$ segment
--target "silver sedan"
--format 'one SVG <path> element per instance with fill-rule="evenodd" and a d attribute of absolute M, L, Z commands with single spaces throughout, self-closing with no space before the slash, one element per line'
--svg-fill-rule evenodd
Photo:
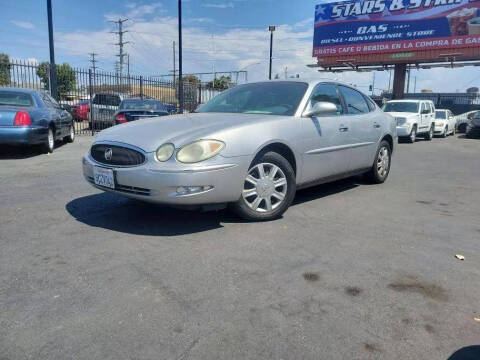
<path fill-rule="evenodd" d="M 99 189 L 117 193 L 127 197 L 156 203 L 186 206 L 199 206 L 209 209 L 217 209 L 229 205 L 242 217 L 252 220 L 268 220 L 280 217 L 293 201 L 297 189 L 365 173 L 373 183 L 382 183 L 388 178 L 393 147 L 396 142 L 396 124 L 391 116 L 382 112 L 369 97 L 350 86 L 334 82 L 297 80 L 261 82 L 237 86 L 220 94 L 199 108 L 195 113 L 158 118 L 152 118 L 113 127 L 98 134 L 89 152 L 83 158 L 83 173 L 87 181 Z"/>

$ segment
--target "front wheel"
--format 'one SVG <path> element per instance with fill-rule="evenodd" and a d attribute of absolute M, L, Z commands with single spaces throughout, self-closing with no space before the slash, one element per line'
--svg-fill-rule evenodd
<path fill-rule="evenodd" d="M 66 136 L 64 140 L 69 143 L 73 143 L 75 138 L 75 131 L 73 123 L 70 126 L 69 130 L 69 134 L 70 135 Z"/>
<path fill-rule="evenodd" d="M 415 124 L 413 127 L 412 125 L 412 129 L 410 134 L 408 138 L 408 141 L 411 143 L 415 143 L 417 134 L 417 129 Z"/>
<path fill-rule="evenodd" d="M 448 135 L 448 130 L 449 132 L 448 127 L 447 125 L 444 130 L 444 132 L 442 136 L 444 138 L 446 138 Z"/>
<path fill-rule="evenodd" d="M 368 179 L 373 183 L 378 184 L 385 182 L 388 177 L 390 171 L 391 159 L 391 149 L 390 145 L 387 141 L 383 140 L 380 144 L 376 154 L 375 161 L 370 170 L 367 174 Z"/>
<path fill-rule="evenodd" d="M 291 164 L 285 158 L 279 154 L 274 152 L 268 152 L 257 157 L 253 162 L 245 178 L 241 196 L 239 200 L 233 204 L 233 210 L 241 217 L 247 220 L 258 221 L 263 221 L 272 220 L 278 218 L 287 210 L 294 198 L 296 190 L 296 183 L 295 174 Z"/>
<path fill-rule="evenodd" d="M 431 141 L 433 139 L 434 133 L 434 126 L 433 124 L 430 128 L 429 132 L 425 135 L 425 139 L 428 141 Z"/>

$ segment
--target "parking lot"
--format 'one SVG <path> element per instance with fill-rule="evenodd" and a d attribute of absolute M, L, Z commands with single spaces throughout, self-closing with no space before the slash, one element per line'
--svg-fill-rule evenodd
<path fill-rule="evenodd" d="M 3 147 L 0 162 L 0 359 L 367 359 L 445 359 L 463 347 L 480 344 L 480 323 L 473 319 L 480 316 L 480 244 L 480 141 L 459 136 L 396 145 L 389 181 L 382 185 L 369 185 L 355 178 L 297 192 L 295 203 L 280 220 L 263 223 L 244 223 L 228 211 L 209 213 L 183 211 L 132 201 L 96 190 L 84 181 L 81 172 L 81 155 L 88 150 L 92 137 L 78 137 L 74 143 L 60 146 L 50 156 Z M 455 254 L 465 255 L 464 262 L 455 258 Z"/>

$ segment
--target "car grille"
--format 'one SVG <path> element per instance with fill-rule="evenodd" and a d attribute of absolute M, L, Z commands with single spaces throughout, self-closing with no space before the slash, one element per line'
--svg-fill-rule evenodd
<path fill-rule="evenodd" d="M 120 192 L 131 194 L 147 196 L 151 196 L 151 190 L 149 189 L 130 186 L 122 185 L 117 183 L 114 190 Z M 94 185 L 95 185 L 94 178 L 92 177 L 88 177 L 88 181 Z M 110 190 L 109 188 L 105 188 L 105 189 Z"/>
<path fill-rule="evenodd" d="M 128 148 L 124 147 L 105 144 L 97 144 L 92 146 L 91 151 L 91 155 L 94 160 L 100 163 L 108 165 L 125 166 L 134 166 L 143 164 L 145 161 L 145 156 L 141 152 Z M 109 149 L 111 152 L 111 156 L 106 156 Z"/>

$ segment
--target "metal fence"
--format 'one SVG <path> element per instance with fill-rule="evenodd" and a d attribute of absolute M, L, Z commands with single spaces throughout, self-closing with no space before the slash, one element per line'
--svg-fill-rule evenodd
<path fill-rule="evenodd" d="M 156 78 L 137 75 L 123 75 L 86 69 L 73 68 L 63 65 L 57 65 L 57 83 L 59 103 L 72 114 L 75 124 L 76 134 L 91 134 L 97 131 L 102 130 L 115 124 L 114 115 L 121 101 L 126 98 L 141 98 L 156 99 L 162 101 L 171 113 L 178 113 L 179 105 L 178 97 L 179 91 L 178 81 L 167 81 Z M 50 73 L 48 66 L 19 61 L 9 63 L 8 69 L 1 70 L 8 73 L 9 81 L 4 81 L 6 86 L 49 91 Z M 204 103 L 224 90 L 212 88 L 209 83 L 193 82 L 183 82 L 184 110 L 188 112 L 195 110 L 199 105 Z"/>

